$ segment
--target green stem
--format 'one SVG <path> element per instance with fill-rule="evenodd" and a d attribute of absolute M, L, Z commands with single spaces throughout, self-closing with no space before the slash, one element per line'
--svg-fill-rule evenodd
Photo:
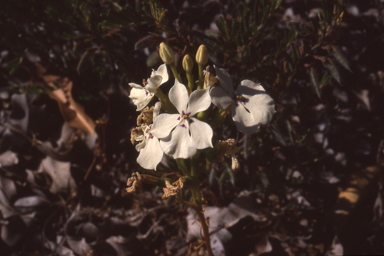
<path fill-rule="evenodd" d="M 204 82 L 204 78 L 203 74 L 204 66 L 199 64 L 198 65 L 198 70 L 199 78 L 198 85 L 197 89 L 203 89 Z"/>
<path fill-rule="evenodd" d="M 227 114 L 227 110 L 228 108 L 226 109 L 219 109 L 210 125 L 211 125 L 212 129 L 214 129 L 218 127 L 225 119 Z"/>
<path fill-rule="evenodd" d="M 176 162 L 185 176 L 191 176 L 191 173 L 189 172 L 185 162 L 184 159 L 175 159 Z"/>
<path fill-rule="evenodd" d="M 181 84 L 182 82 L 181 77 L 178 72 L 174 62 L 171 64 L 170 65 L 171 69 L 173 74 L 176 80 L 177 79 Z"/>
<path fill-rule="evenodd" d="M 188 82 L 189 95 L 190 94 L 191 94 L 194 88 L 194 77 L 192 73 L 186 73 L 187 78 Z"/>
<path fill-rule="evenodd" d="M 162 107 L 170 113 L 178 113 L 177 109 L 174 106 L 170 101 L 166 95 L 162 92 L 160 88 L 158 88 L 155 94 L 156 97 L 158 97 L 158 100 L 159 98 L 162 104 Z"/>

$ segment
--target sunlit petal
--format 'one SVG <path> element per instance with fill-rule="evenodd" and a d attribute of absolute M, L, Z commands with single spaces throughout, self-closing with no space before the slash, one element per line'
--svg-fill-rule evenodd
<path fill-rule="evenodd" d="M 175 83 L 173 87 L 170 89 L 169 94 L 169 98 L 180 114 L 184 111 L 186 110 L 188 101 L 188 93 L 186 88 L 185 85 L 181 84 L 177 79 L 175 79 Z"/>
<path fill-rule="evenodd" d="M 180 115 L 178 114 L 162 114 L 158 116 L 157 116 L 150 131 L 154 136 L 160 139 L 161 139 L 168 136 L 176 125 L 180 123 Z"/>
<path fill-rule="evenodd" d="M 179 124 L 178 124 L 169 136 L 160 140 L 160 146 L 166 155 L 167 154 L 175 159 L 182 158 L 184 159 L 192 157 L 196 153 L 196 149 L 195 144 L 192 138 L 189 133 L 189 125 L 187 121 L 185 121 Z"/>
<path fill-rule="evenodd" d="M 243 103 L 237 102 L 233 105 L 232 110 L 232 118 L 236 125 L 238 130 L 244 133 L 249 134 L 255 133 L 259 126 L 257 122 L 255 122 L 255 120 L 252 114 L 244 107 Z"/>
<path fill-rule="evenodd" d="M 189 126 L 192 140 L 194 144 L 197 149 L 203 149 L 209 147 L 213 147 L 212 145 L 212 141 L 213 133 L 212 129 L 207 123 L 200 121 L 199 120 L 195 118 L 191 118 L 190 127 Z"/>
<path fill-rule="evenodd" d="M 160 146 L 159 141 L 156 137 L 152 136 L 150 133 L 145 136 L 147 136 L 146 141 L 146 147 L 141 150 L 139 155 L 137 159 L 137 161 L 140 165 L 142 167 L 146 169 L 156 170 L 157 165 L 159 164 L 162 159 L 163 155 L 163 152 Z"/>
<path fill-rule="evenodd" d="M 211 103 L 211 98 L 209 94 L 209 89 L 201 89 L 199 90 L 195 90 L 195 91 L 191 93 L 188 104 L 187 111 L 185 112 L 190 113 L 190 116 L 194 116 L 197 113 L 205 110 L 208 109 Z"/>

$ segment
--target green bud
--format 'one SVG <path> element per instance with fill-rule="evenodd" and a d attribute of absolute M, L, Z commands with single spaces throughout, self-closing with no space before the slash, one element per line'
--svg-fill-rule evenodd
<path fill-rule="evenodd" d="M 187 73 L 191 73 L 192 71 L 193 65 L 193 61 L 191 57 L 188 54 L 184 56 L 182 63 L 183 68 Z"/>
<path fill-rule="evenodd" d="M 162 42 L 160 45 L 159 53 L 161 58 L 163 61 L 165 63 L 169 65 L 173 63 L 174 63 L 175 59 L 175 55 L 171 47 L 170 47 L 166 44 Z"/>
<path fill-rule="evenodd" d="M 207 49 L 205 45 L 200 45 L 200 46 L 196 54 L 196 62 L 201 65 L 203 65 L 203 66 L 207 64 L 208 60 L 208 56 Z"/>

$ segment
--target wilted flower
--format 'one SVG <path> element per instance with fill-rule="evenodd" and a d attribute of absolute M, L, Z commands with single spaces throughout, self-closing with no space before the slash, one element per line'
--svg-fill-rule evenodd
<path fill-rule="evenodd" d="M 136 191 L 136 187 L 138 187 L 140 186 L 142 181 L 141 176 L 137 171 L 136 173 L 132 173 L 132 177 L 127 180 L 127 186 L 131 186 L 126 189 L 126 190 L 128 193 L 132 193 L 132 192 Z"/>
<path fill-rule="evenodd" d="M 208 67 L 207 69 L 203 71 L 204 75 L 204 87 L 203 87 L 204 89 L 209 88 L 216 84 L 217 83 L 217 79 L 212 73 L 212 71 L 211 73 Z"/>
<path fill-rule="evenodd" d="M 232 111 L 232 117 L 239 131 L 248 134 L 255 133 L 261 124 L 266 124 L 271 120 L 274 113 L 275 112 L 273 99 L 267 94 L 262 86 L 249 80 L 242 80 L 235 93 L 232 83 L 232 80 L 227 72 L 223 69 L 215 67 L 217 78 L 221 86 L 215 86 L 211 89 L 210 93 L 213 103 L 221 109 L 226 109 L 233 102 Z"/>
<path fill-rule="evenodd" d="M 163 64 L 157 70 L 153 70 L 151 76 L 147 81 L 147 83 L 144 87 L 135 83 L 128 83 L 132 88 L 129 96 L 137 107 L 137 111 L 139 111 L 146 107 L 156 93 L 159 86 L 167 82 L 169 78 L 166 66 L 167 65 Z"/>
<path fill-rule="evenodd" d="M 239 147 L 235 146 L 235 140 L 233 139 L 228 139 L 224 141 L 221 141 L 221 140 L 216 144 L 215 148 L 220 152 L 218 153 L 223 154 L 231 157 L 232 164 L 231 165 L 231 169 L 233 170 L 237 170 L 239 167 L 240 166 L 238 161 L 236 157 L 236 154 L 238 150 L 238 148 Z"/>
<path fill-rule="evenodd" d="M 162 199 L 169 198 L 167 197 L 173 196 L 180 192 L 181 188 L 183 188 L 183 185 L 182 178 L 178 178 L 180 179 L 173 184 L 177 184 L 175 186 L 171 185 L 169 181 L 166 180 L 165 182 L 166 188 L 163 188 L 164 194 L 162 197 Z"/>
<path fill-rule="evenodd" d="M 153 119 L 157 116 L 160 111 L 161 106 L 160 101 L 150 108 L 147 107 L 143 109 L 141 113 L 137 118 L 137 125 L 139 126 L 144 125 L 148 125 L 153 123 Z"/>
<path fill-rule="evenodd" d="M 180 114 L 160 114 L 154 121 L 151 133 L 160 139 L 160 145 L 165 154 L 172 156 L 174 158 L 187 158 L 191 157 L 195 154 L 197 149 L 202 149 L 213 146 L 211 140 L 213 135 L 213 131 L 209 125 L 193 117 L 197 113 L 205 110 L 211 105 L 211 100 L 207 90 L 197 90 L 191 93 L 189 99 L 186 87 L 175 79 L 175 83 L 169 92 L 169 98 Z"/>

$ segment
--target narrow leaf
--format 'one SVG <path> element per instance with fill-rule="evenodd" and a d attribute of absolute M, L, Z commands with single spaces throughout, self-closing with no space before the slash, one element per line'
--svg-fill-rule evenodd
<path fill-rule="evenodd" d="M 234 174 L 230 166 L 226 163 L 226 170 L 230 177 L 230 180 L 233 185 L 235 185 L 235 181 Z"/>
<path fill-rule="evenodd" d="M 272 129 L 272 132 L 274 135 L 277 141 L 284 146 L 286 146 L 287 145 L 285 140 L 283 136 L 281 134 L 279 130 L 275 124 L 273 124 L 271 125 Z"/>
<path fill-rule="evenodd" d="M 337 46 L 331 46 L 333 55 L 340 64 L 345 68 L 351 72 L 350 65 L 346 57 L 345 57 Z"/>
<path fill-rule="evenodd" d="M 334 79 L 335 78 L 341 85 L 341 81 L 339 72 L 334 62 L 331 58 L 328 58 L 325 65 L 326 65 L 326 66 L 330 72 Z"/>
<path fill-rule="evenodd" d="M 310 69 L 310 74 L 311 82 L 318 97 L 321 99 L 320 84 L 318 79 L 318 75 L 316 70 L 312 67 Z"/>
<path fill-rule="evenodd" d="M 328 84 L 330 80 L 332 77 L 329 73 L 330 72 L 325 72 L 320 82 L 320 88 L 321 88 Z"/>

